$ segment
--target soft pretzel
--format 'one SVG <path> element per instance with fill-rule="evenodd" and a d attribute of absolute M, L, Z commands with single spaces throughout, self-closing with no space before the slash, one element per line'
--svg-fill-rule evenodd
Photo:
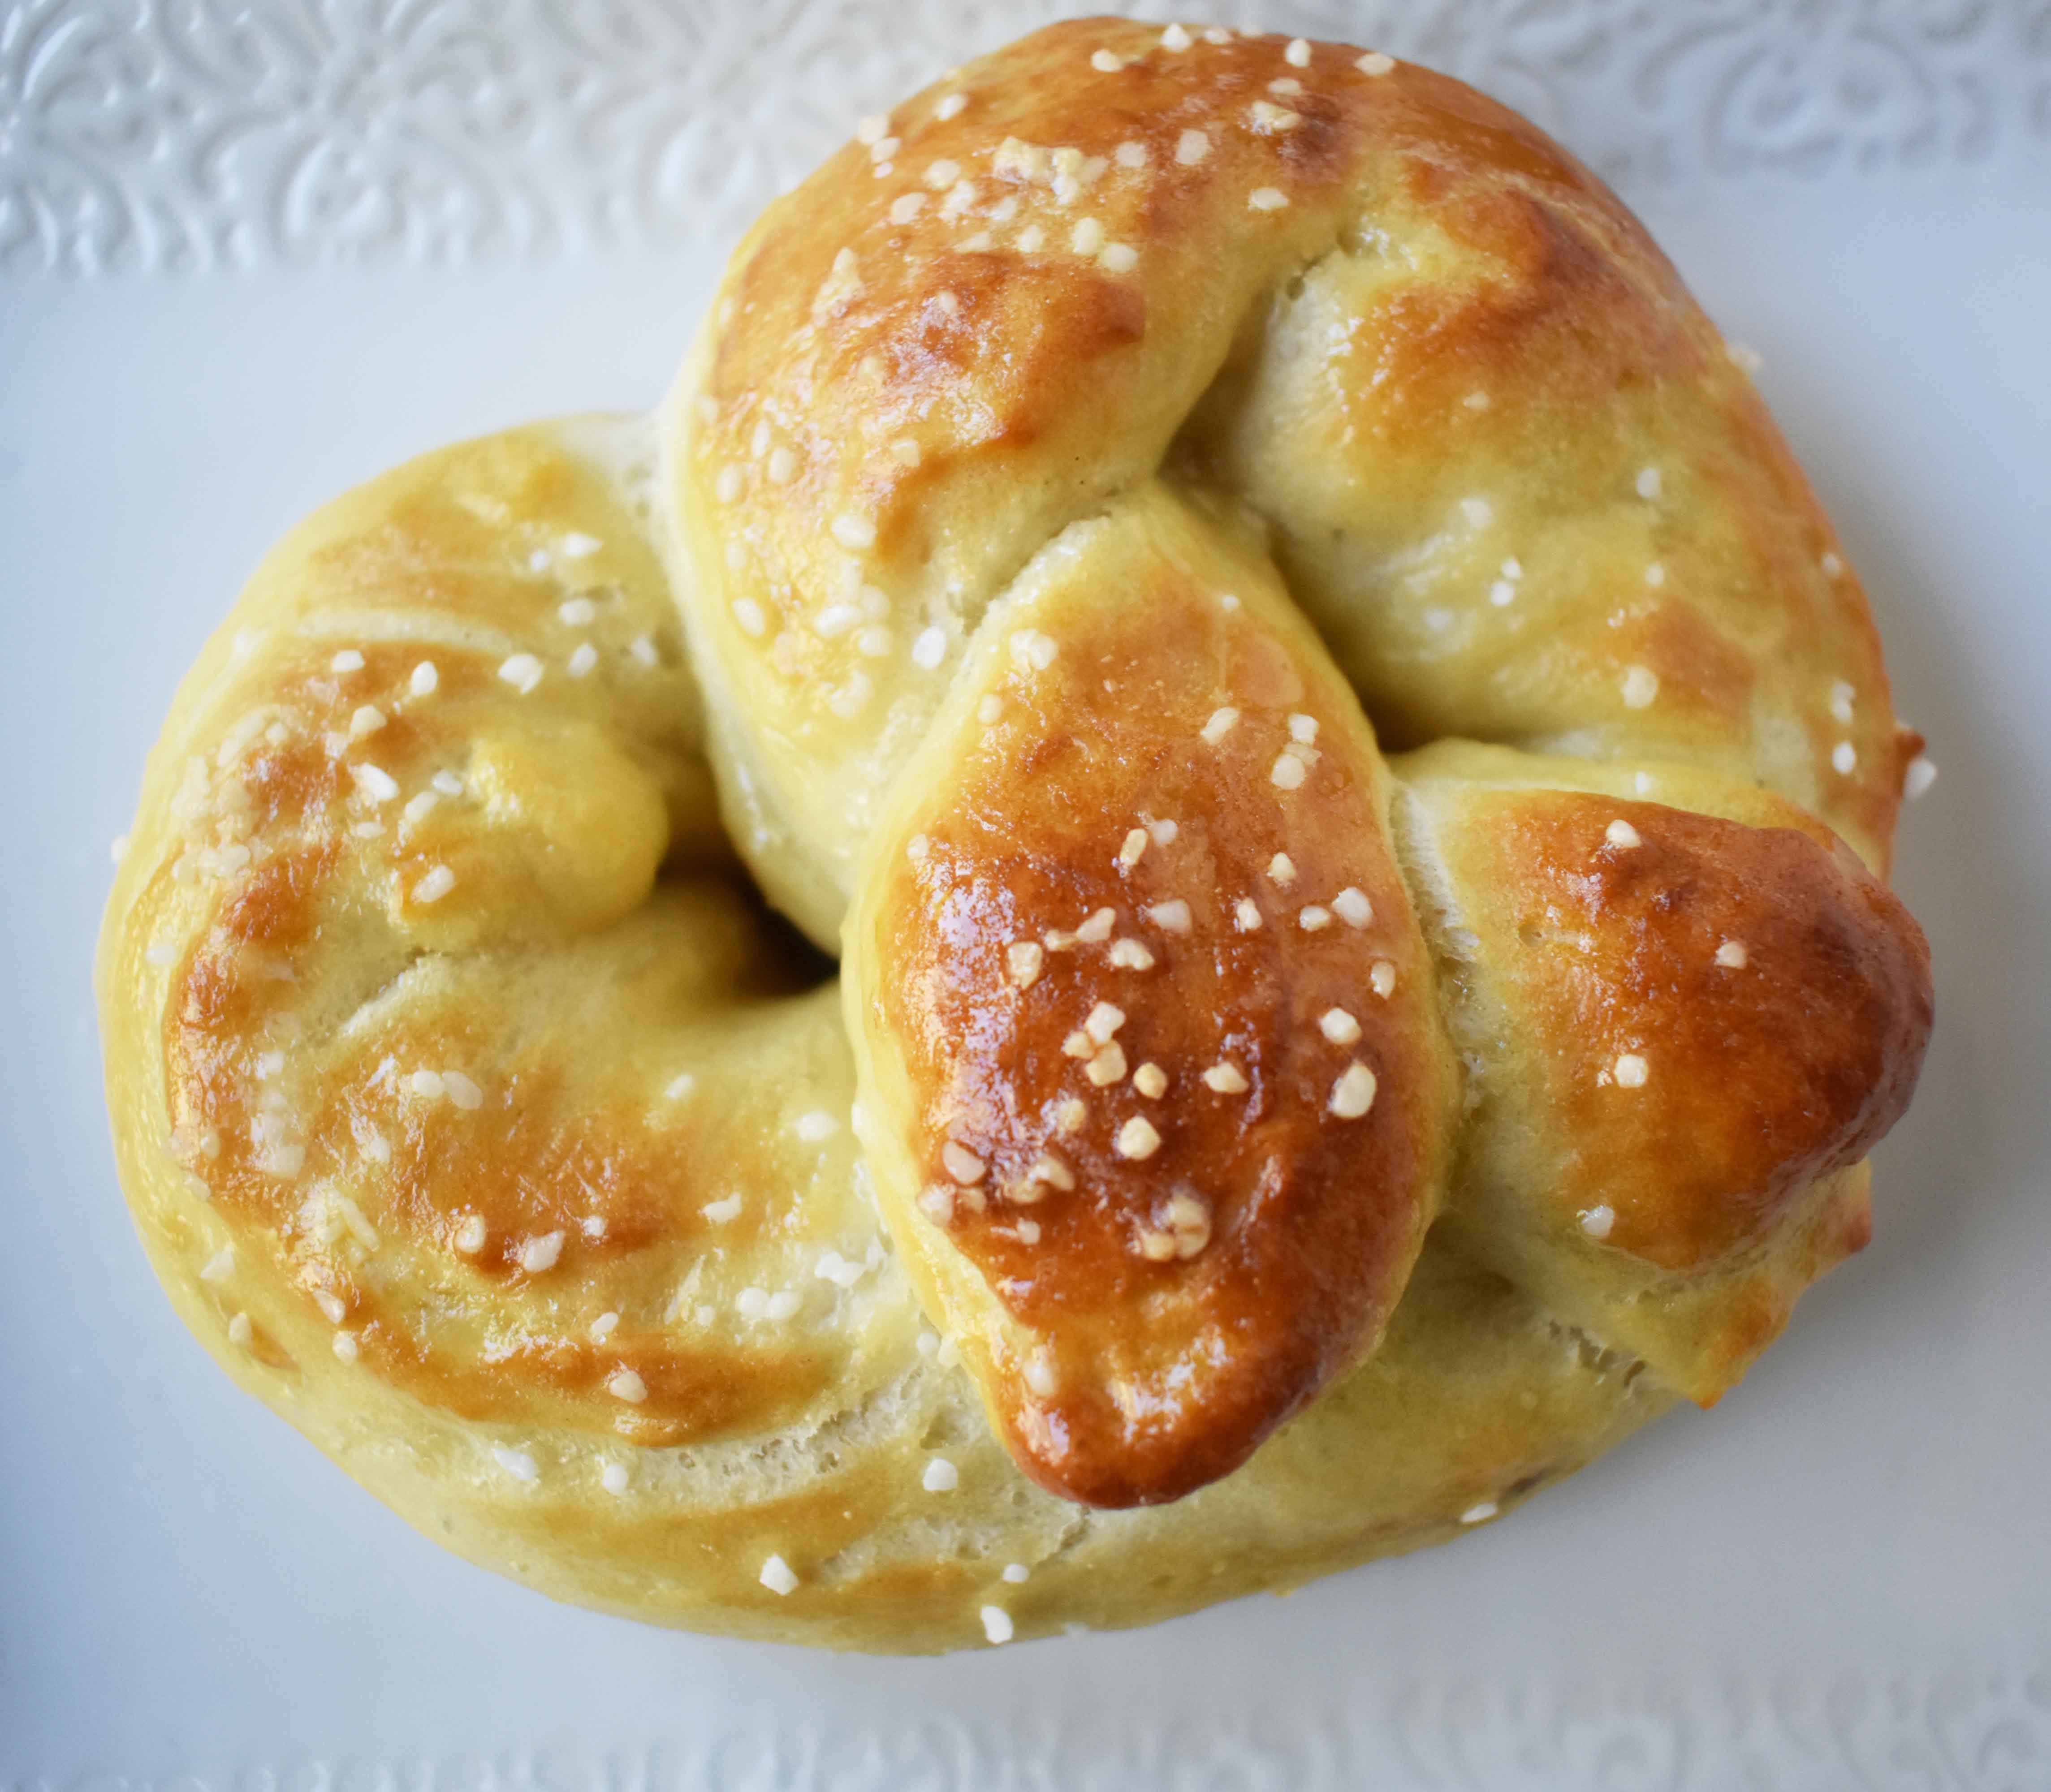
<path fill-rule="evenodd" d="M 1865 1239 L 1869 1150 L 1906 1107 L 1932 1018 L 1926 947 L 1882 880 L 1908 759 L 1858 582 L 1748 380 L 1634 219 L 1529 124 L 1450 80 L 1343 45 L 1090 20 L 1039 32 L 875 120 L 749 234 L 662 412 L 540 425 L 428 455 L 330 505 L 275 550 L 178 693 L 115 881 L 98 965 L 116 1148 L 143 1238 L 180 1312 L 228 1370 L 432 1537 L 556 1595 L 664 1623 L 846 1646 L 912 1650 L 1154 1618 L 1453 1535 L 1572 1471 L 1680 1396 L 1712 1403 L 1779 1331 L 1802 1288 Z"/>

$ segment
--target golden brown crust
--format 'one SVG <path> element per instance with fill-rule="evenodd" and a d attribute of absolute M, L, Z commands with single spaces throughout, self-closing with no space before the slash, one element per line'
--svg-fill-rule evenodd
<path fill-rule="evenodd" d="M 862 1191 L 844 1116 L 854 1072 L 831 990 L 792 996 L 790 940 L 727 887 L 695 771 L 690 695 L 671 674 L 664 621 L 638 579 L 590 600 L 617 613 L 559 635 L 561 607 L 603 587 L 508 576 L 454 628 L 435 596 L 479 550 L 463 517 L 487 510 L 493 557 L 525 568 L 533 540 L 629 536 L 633 521 L 601 501 L 620 455 L 609 430 L 533 430 L 428 456 L 340 501 L 280 547 L 180 696 L 111 904 L 99 969 L 116 1148 L 143 1240 L 179 1311 L 225 1368 L 436 1541 L 555 1595 L 658 1622 L 847 1647 L 932 1650 L 989 1640 L 990 1609 L 1026 1634 L 1149 1620 L 1444 1537 L 1483 1506 L 1506 1511 L 1660 1411 L 1668 1396 L 1627 1360 L 1568 1336 L 1499 1279 L 1428 1241 L 1384 1342 L 1233 1475 L 1172 1506 L 1093 1514 L 1026 1482 L 983 1419 L 952 1344 L 929 1333 Z M 418 949 L 419 904 L 392 869 L 408 795 L 364 801 L 329 763 L 381 764 L 413 795 L 459 752 L 568 708 L 606 717 L 611 745 L 660 769 L 674 789 L 666 865 L 639 908 L 593 926 L 587 904 L 537 914 L 532 884 L 509 877 L 516 908 Z M 451 847 L 533 865 L 534 840 L 506 828 L 548 814 L 561 766 L 440 837 Z M 331 580 L 326 569 L 374 541 L 405 547 L 375 578 Z M 544 662 L 529 691 L 497 676 L 508 647 Z M 364 698 L 409 717 L 350 738 Z M 585 639 L 605 647 L 588 691 L 568 670 Z M 803 1296 L 783 1319 L 747 1298 L 771 1288 Z M 1311 666 L 1318 701 L 1344 708 L 1345 692 Z M 525 1261 L 525 1247 L 561 1232 L 551 1261 Z M 631 650 L 645 623 L 659 650 L 655 668 Z M 478 1083 L 477 1106 L 446 1082 L 452 1068 Z M 784 1593 L 762 1579 L 772 1558 L 795 1583 Z M 412 675 L 424 654 L 440 675 L 424 694 Z"/>
<path fill-rule="evenodd" d="M 1382 84 L 1406 96 L 1362 209 L 1330 252 L 1296 273 L 1207 396 L 1179 446 L 1191 474 L 1238 490 L 1276 525 L 1277 559 L 1385 733 L 1401 746 L 1451 735 L 1539 744 L 1556 740 L 1602 757 L 1685 757 L 1752 774 L 1810 807 L 1883 866 L 1906 759 L 1893 728 L 1877 636 L 1834 533 L 1750 382 L 1635 218 L 1580 164 L 1494 103 L 1423 70 Z M 1854 753 L 1848 771 L 1833 762 L 1841 742 Z"/>
<path fill-rule="evenodd" d="M 1165 465 L 1175 482 L 1232 490 L 1273 525 L 1277 560 L 1347 676 L 1398 745 L 1457 735 L 1615 757 L 1688 757 L 1762 779 L 1819 815 L 1881 868 L 1904 766 L 1874 630 L 1840 546 L 1747 379 L 1639 225 L 1600 182 L 1524 120 L 1447 79 L 1406 64 L 1371 76 L 1346 46 L 1314 44 L 1299 66 L 1275 35 L 1168 49 L 1149 28 L 1094 19 L 1038 32 L 894 109 L 878 143 L 850 145 L 767 213 L 743 245 L 675 395 L 670 451 L 721 775 L 750 866 L 772 896 L 830 945 L 881 797 L 932 716 L 983 611 L 1045 541 Z"/>
<path fill-rule="evenodd" d="M 1680 1393 L 1713 1400 L 1870 1224 L 1865 1153 L 1906 1102 L 1930 1023 L 1927 952 L 1882 875 L 1907 755 L 1863 598 L 1811 494 L 1721 340 L 1615 197 L 1532 127 L 1451 80 L 1340 46 L 1092 21 L 1054 27 L 949 77 L 773 207 L 748 237 L 656 430 L 593 420 L 514 431 L 420 460 L 332 505 L 282 544 L 184 686 L 151 765 L 98 965 L 117 1148 L 139 1228 L 179 1310 L 231 1371 L 429 1533 L 553 1592 L 665 1622 L 853 1646 L 912 1649 L 1152 1617 L 1453 1534 L 1587 1461 Z M 820 948 L 849 948 L 842 983 L 742 886 L 733 858 Z M 1385 768 L 1361 702 L 1397 744 L 1447 738 Z"/>
<path fill-rule="evenodd" d="M 1487 1044 L 1471 1057 L 1470 1111 L 1455 1202 L 1479 1250 L 1577 1322 L 1640 1353 L 1674 1385 L 1705 1403 L 1725 1389 L 1779 1330 L 1801 1286 L 1864 1242 L 1869 1223 L 1864 1178 L 1846 1177 L 1906 1107 L 1932 1021 L 1928 947 L 1903 907 L 1826 828 L 1779 798 L 1695 773 L 1667 793 L 1723 815 L 1542 783 L 1578 781 L 1579 768 L 1477 749 L 1439 748 L 1405 764 L 1417 873 L 1436 888 L 1444 983 L 1456 1035 Z"/>
<path fill-rule="evenodd" d="M 994 1302 L 1003 1341 L 971 1353 L 995 1418 L 1029 1474 L 1058 1493 L 1104 1506 L 1177 1497 L 1225 1473 L 1378 1335 L 1435 1210 L 1453 1088 L 1416 925 L 1385 830 L 1386 776 L 1356 704 L 1257 564 L 1209 551 L 1195 518 L 1158 498 L 1080 528 L 993 614 L 987 649 L 968 669 L 877 837 L 848 947 L 866 1055 L 897 1060 L 876 1086 L 903 1091 L 876 1127 L 904 1125 L 914 1143 L 899 1177 L 886 1146 L 873 1153 L 895 1233 L 916 1249 L 959 1252 L 975 1271 L 965 1301 L 942 1300 L 952 1329 L 971 1337 Z"/>
<path fill-rule="evenodd" d="M 740 899 L 690 865 L 722 857 L 662 573 L 607 473 L 571 444 L 537 431 L 444 451 L 356 494 L 271 563 L 239 614 L 245 650 L 168 735 L 158 769 L 178 794 L 146 806 L 108 938 L 135 956 L 105 973 L 110 997 L 161 1005 L 161 1028 L 142 1045 L 161 1064 L 167 1142 L 225 1233 L 221 1290 L 275 1276 L 323 1346 L 408 1394 L 472 1419 L 568 1424 L 654 1445 L 770 1428 L 799 1416 L 846 1367 L 846 1349 L 822 1338 L 774 1341 L 726 1317 L 740 1286 L 705 1258 L 763 1249 L 789 1222 L 791 1196 L 763 1200 L 786 1159 L 819 1151 L 801 1138 L 764 1151 L 760 1100 L 704 1104 L 669 1091 L 707 1055 L 744 1049 L 746 1008 L 798 987 Z M 676 1290 L 702 1264 L 690 1310 L 721 1310 L 714 1324 L 677 1323 Z M 807 1111 L 836 1103 L 830 1079 L 810 1094 Z M 736 1185 L 752 1195 L 726 1217 L 718 1204 Z M 679 876 L 654 888 L 666 857 Z"/>
<path fill-rule="evenodd" d="M 1927 948 L 1901 904 L 1854 863 L 1848 866 L 1797 826 L 1773 830 L 1571 792 L 1525 792 L 1471 801 L 1461 818 L 1459 849 L 1448 849 L 1456 884 L 1477 899 L 1463 909 L 1464 924 L 1500 955 L 1497 998 L 1551 1040 L 1541 1101 L 1560 1131 L 1578 1140 L 1580 1198 L 1613 1206 L 1610 1244 L 1672 1271 L 1694 1271 L 1743 1247 L 1769 1227 L 1802 1185 L 1859 1161 L 1901 1116 L 1916 1078 L 1932 1012 Z M 1676 1161 L 1674 1139 L 1689 1141 L 1686 1158 Z"/>

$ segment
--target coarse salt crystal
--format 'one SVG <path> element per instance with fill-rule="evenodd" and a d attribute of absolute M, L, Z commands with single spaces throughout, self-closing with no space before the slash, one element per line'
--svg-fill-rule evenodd
<path fill-rule="evenodd" d="M 1160 1134 L 1150 1120 L 1141 1115 L 1135 1115 L 1125 1121 L 1116 1136 L 1115 1147 L 1119 1155 L 1130 1160 L 1143 1160 L 1152 1156 L 1161 1143 Z"/>
<path fill-rule="evenodd" d="M 533 654 L 522 652 L 510 656 L 498 666 L 497 676 L 522 694 L 530 694 L 543 680 L 545 670 L 541 661 Z"/>
<path fill-rule="evenodd" d="M 532 1485 L 538 1480 L 539 1471 L 535 1458 L 527 1451 L 494 1445 L 490 1452 L 502 1470 L 524 1484 Z"/>
<path fill-rule="evenodd" d="M 1364 1065 L 1357 1063 L 1348 1067 L 1334 1083 L 1328 1102 L 1330 1111 L 1341 1119 L 1354 1119 L 1364 1115 L 1372 1107 L 1377 1091 L 1377 1080 L 1372 1071 Z"/>
<path fill-rule="evenodd" d="M 541 1274 L 554 1267 L 559 1259 L 565 1236 L 564 1231 L 558 1229 L 527 1240 L 522 1247 L 518 1255 L 518 1262 L 522 1269 L 529 1274 Z"/>

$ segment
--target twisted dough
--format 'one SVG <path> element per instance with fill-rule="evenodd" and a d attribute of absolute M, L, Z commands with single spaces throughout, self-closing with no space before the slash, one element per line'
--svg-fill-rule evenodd
<path fill-rule="evenodd" d="M 1342 47 L 1084 21 L 1042 31 L 909 102 L 772 209 L 744 244 L 662 417 L 542 425 L 427 456 L 337 502 L 279 547 L 179 693 L 111 900 L 99 964 L 116 1146 L 144 1241 L 186 1321 L 236 1376 L 431 1536 L 555 1594 L 661 1622 L 851 1646 L 907 1649 L 1154 1617 L 1442 1537 L 1580 1466 L 1679 1395 L 1712 1401 L 1779 1329 L 1799 1289 L 1865 1239 L 1867 1150 L 1906 1105 L 1931 1017 L 1922 938 L 1880 880 L 1907 755 L 1858 585 L 1750 386 L 1634 220 L 1540 133 L 1452 81 Z"/>

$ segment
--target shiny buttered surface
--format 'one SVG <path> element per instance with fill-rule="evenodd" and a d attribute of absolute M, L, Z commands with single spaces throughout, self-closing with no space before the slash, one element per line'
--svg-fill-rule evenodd
<path fill-rule="evenodd" d="M 1906 1106 L 1932 1017 L 1926 947 L 1882 880 L 1913 736 L 1899 729 L 1859 585 L 1747 378 L 1635 220 L 1529 124 L 1455 82 L 1351 46 L 1096 20 L 1056 26 L 960 71 L 862 131 L 746 239 L 662 414 L 543 424 L 425 456 L 329 506 L 280 545 L 179 691 L 115 884 L 99 964 L 114 1134 L 142 1236 L 182 1314 L 229 1371 L 431 1536 L 553 1594 L 659 1622 L 846 1647 L 923 1650 L 1153 1618 L 1452 1535 L 1587 1462 L 1678 1396 L 1712 1403 L 1779 1331 L 1801 1290 L 1867 1236 L 1867 1152 Z"/>

